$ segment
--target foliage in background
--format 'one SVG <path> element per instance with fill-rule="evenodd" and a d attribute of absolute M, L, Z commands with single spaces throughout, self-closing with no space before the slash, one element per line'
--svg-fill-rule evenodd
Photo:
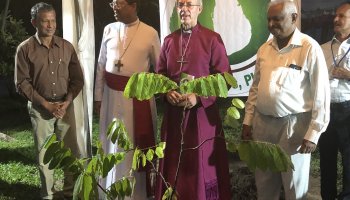
<path fill-rule="evenodd" d="M 22 20 L 18 20 L 11 16 L 11 15 L 7 15 L 9 16 L 6 16 L 6 23 L 4 31 L 4 33 L 0 32 L 0 75 L 5 76 L 12 76 L 14 71 L 14 57 L 16 50 L 17 46 L 24 40 L 28 37 L 28 35 L 23 25 L 23 24 Z M 2 21 L 3 15 L 0 15 L 0 21 Z"/>

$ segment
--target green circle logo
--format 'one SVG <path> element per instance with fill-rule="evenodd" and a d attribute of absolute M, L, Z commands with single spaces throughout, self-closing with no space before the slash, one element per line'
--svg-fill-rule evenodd
<path fill-rule="evenodd" d="M 247 19 L 249 23 L 251 28 L 249 33 L 246 33 L 247 37 L 250 33 L 250 39 L 248 43 L 242 48 L 228 55 L 229 61 L 231 66 L 234 65 L 235 67 L 234 71 L 240 71 L 245 69 L 249 66 L 254 66 L 250 63 L 247 65 L 240 66 L 240 63 L 244 63 L 244 62 L 249 60 L 256 55 L 258 48 L 265 42 L 266 42 L 270 34 L 267 28 L 267 7 L 270 0 L 234 0 L 241 9 L 245 19 Z M 212 30 L 215 30 L 215 25 L 213 21 L 216 3 L 219 1 L 209 0 L 203 0 L 203 10 L 199 17 L 199 22 L 204 26 Z M 176 7 L 174 7 L 173 12 L 170 18 L 170 22 L 169 27 L 171 32 L 172 32 L 180 27 L 180 22 L 179 18 L 177 14 Z M 229 40 L 238 41 L 242 39 L 237 37 L 234 35 L 225 35 Z M 241 28 L 234 24 L 225 24 L 225 26 L 232 26 L 237 29 Z M 235 19 L 230 19 L 234 23 Z M 218 31 L 222 35 L 226 34 Z M 231 9 L 226 7 L 225 7 L 225 9 Z M 223 21 L 224 24 L 228 22 Z"/>

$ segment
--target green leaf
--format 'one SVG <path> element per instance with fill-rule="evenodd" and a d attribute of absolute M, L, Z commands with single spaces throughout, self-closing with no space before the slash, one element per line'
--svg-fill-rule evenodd
<path fill-rule="evenodd" d="M 125 88 L 124 92 L 124 96 L 128 98 L 135 98 L 139 100 L 144 100 L 152 98 L 155 94 L 161 93 L 165 93 L 171 90 L 177 89 L 178 87 L 176 83 L 163 75 L 143 72 L 141 73 L 136 73 L 131 76 Z"/>
<path fill-rule="evenodd" d="M 53 143 L 57 140 L 56 134 L 52 134 L 48 136 L 45 141 L 43 147 L 46 149 Z"/>
<path fill-rule="evenodd" d="M 157 146 L 155 152 L 158 158 L 163 158 L 164 156 L 164 149 L 163 148 L 158 146 L 158 148 Z"/>
<path fill-rule="evenodd" d="M 225 72 L 224 75 L 226 82 L 233 88 L 237 88 L 238 86 L 237 81 L 233 76 L 232 74 Z"/>
<path fill-rule="evenodd" d="M 117 127 L 117 121 L 118 121 L 115 117 L 110 124 L 109 124 L 107 129 L 107 133 L 106 133 L 108 138 L 109 138 L 113 137 L 111 136 L 115 131 L 115 130 Z"/>
<path fill-rule="evenodd" d="M 69 160 L 73 160 L 73 163 L 76 159 L 72 154 L 70 149 L 65 148 L 65 151 L 62 151 L 61 157 L 61 161 L 60 161 L 58 166 L 59 168 L 68 167 L 64 165 L 66 164 L 64 163 L 63 164 L 63 160 L 65 162 L 68 160 L 69 162 Z"/>
<path fill-rule="evenodd" d="M 277 145 L 269 143 L 256 141 L 245 141 L 240 143 L 237 149 L 241 160 L 245 161 L 250 170 L 253 171 L 257 168 L 264 170 L 268 170 L 278 172 L 284 172 L 291 168 L 293 170 L 293 165 L 291 161 L 289 156 Z"/>
<path fill-rule="evenodd" d="M 125 194 L 125 196 L 131 196 L 132 192 L 132 184 L 128 178 L 122 178 L 122 187 Z"/>
<path fill-rule="evenodd" d="M 77 200 L 79 199 L 79 195 L 82 189 L 83 185 L 83 179 L 84 175 L 83 173 L 79 175 L 75 183 L 73 193 L 73 200 Z"/>
<path fill-rule="evenodd" d="M 201 77 L 184 83 L 180 85 L 180 92 L 185 94 L 188 93 L 194 93 L 198 95 L 199 96 L 208 97 L 210 96 L 227 97 L 228 90 L 224 77 L 220 74 L 216 74 L 214 75 L 210 75 L 206 77 Z"/>
<path fill-rule="evenodd" d="M 230 106 L 227 110 L 227 115 L 228 115 L 233 118 L 236 119 L 240 119 L 240 114 L 237 108 L 232 106 L 231 108 Z"/>
<path fill-rule="evenodd" d="M 90 161 L 87 166 L 85 171 L 87 172 L 85 173 L 89 173 L 89 174 L 94 172 L 94 170 L 95 172 L 97 168 L 98 158 L 96 157 L 92 157 Z"/>
<path fill-rule="evenodd" d="M 164 194 L 163 193 L 162 200 L 170 200 L 171 196 L 173 192 L 173 188 L 172 187 L 168 187 Z M 172 199 L 175 200 L 177 199 L 177 197 L 175 193 L 174 192 L 173 197 Z"/>
<path fill-rule="evenodd" d="M 147 159 L 145 154 L 143 152 L 141 156 L 142 160 L 142 166 L 145 167 Z"/>
<path fill-rule="evenodd" d="M 235 143 L 231 142 L 228 142 L 227 145 L 227 149 L 229 152 L 233 152 L 232 153 L 237 151 L 237 145 L 236 147 Z"/>
<path fill-rule="evenodd" d="M 67 169 L 71 167 L 76 161 L 78 159 L 74 156 L 68 156 L 64 158 L 63 158 L 60 164 L 61 165 L 63 169 Z"/>
<path fill-rule="evenodd" d="M 229 115 L 226 114 L 224 118 L 224 125 L 227 126 L 234 128 L 237 128 L 241 126 L 241 125 L 238 120 L 234 118 Z"/>
<path fill-rule="evenodd" d="M 48 168 L 50 169 L 54 169 L 58 167 L 60 163 L 66 154 L 66 153 L 68 150 L 69 149 L 64 149 L 63 146 L 63 142 L 60 142 L 62 146 L 61 147 L 58 151 L 56 151 L 51 160 L 49 163 L 49 164 Z"/>
<path fill-rule="evenodd" d="M 157 146 L 161 148 L 163 151 L 166 147 L 166 142 L 160 142 L 160 144 L 159 142 Z"/>
<path fill-rule="evenodd" d="M 243 109 L 245 106 L 244 102 L 238 98 L 233 98 L 232 103 L 232 105 L 238 108 L 239 109 Z"/>
<path fill-rule="evenodd" d="M 122 182 L 120 179 L 116 184 L 116 190 L 119 196 L 124 197 L 125 197 L 125 193 L 122 186 Z"/>
<path fill-rule="evenodd" d="M 147 154 L 146 152 L 146 157 L 148 161 L 152 161 L 154 156 L 154 150 L 152 149 L 148 149 Z"/>
<path fill-rule="evenodd" d="M 58 150 L 61 149 L 61 143 L 58 141 L 56 141 L 51 143 L 46 147 L 44 148 L 47 148 L 45 152 L 43 160 L 44 164 L 46 164 L 50 162 L 50 161 Z"/>
<path fill-rule="evenodd" d="M 133 170 L 137 170 L 139 165 L 139 155 L 141 152 L 140 150 L 136 148 L 134 152 L 133 158 L 132 167 Z"/>
<path fill-rule="evenodd" d="M 110 154 L 106 156 L 103 161 L 102 173 L 102 177 L 105 178 L 108 174 L 109 172 L 113 167 L 115 165 L 116 159 L 114 155 L 113 155 Z"/>
<path fill-rule="evenodd" d="M 125 152 L 119 152 L 115 154 L 115 159 L 116 159 L 114 164 L 117 165 L 123 161 L 124 161 L 126 154 Z"/>
<path fill-rule="evenodd" d="M 93 193 L 92 189 L 93 189 L 92 187 L 93 183 L 92 179 L 93 179 L 92 177 L 86 174 L 84 174 L 83 179 L 83 185 L 82 190 L 83 188 L 83 199 L 94 199 L 89 196 Z"/>

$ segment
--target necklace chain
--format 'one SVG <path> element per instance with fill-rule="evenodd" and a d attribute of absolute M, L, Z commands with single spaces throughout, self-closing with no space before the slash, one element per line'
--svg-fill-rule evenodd
<path fill-rule="evenodd" d="M 176 62 L 180 63 L 180 70 L 181 72 L 184 63 L 187 63 L 187 61 L 184 61 L 184 58 L 186 54 L 186 52 L 188 48 L 189 43 L 191 38 L 192 32 L 190 32 L 189 40 L 188 38 L 186 45 L 185 43 L 185 47 L 183 50 L 183 32 L 181 29 L 180 45 L 180 60 Z"/>
<path fill-rule="evenodd" d="M 137 32 L 140 24 L 140 20 L 137 25 L 137 27 L 135 32 L 131 38 L 129 43 L 128 43 L 126 47 L 125 48 L 125 43 L 127 39 L 127 31 L 125 33 L 123 37 L 124 37 L 123 40 L 123 46 L 122 44 L 123 51 L 121 55 L 120 54 L 119 59 L 120 61 L 125 54 L 133 40 L 135 35 L 136 35 Z M 121 43 L 120 35 L 122 34 L 120 34 L 121 26 L 119 29 L 119 43 Z M 126 29 L 127 30 L 127 26 Z"/>

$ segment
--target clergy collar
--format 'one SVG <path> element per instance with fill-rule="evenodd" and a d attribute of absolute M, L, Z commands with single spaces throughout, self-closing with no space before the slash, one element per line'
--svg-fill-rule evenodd
<path fill-rule="evenodd" d="M 201 26 L 199 22 L 195 25 L 195 26 L 188 30 L 183 30 L 181 27 L 180 29 L 183 33 L 188 34 L 198 31 L 200 26 Z"/>
<path fill-rule="evenodd" d="M 182 32 L 185 33 L 189 34 L 192 33 L 192 28 L 187 30 L 182 29 Z"/>

